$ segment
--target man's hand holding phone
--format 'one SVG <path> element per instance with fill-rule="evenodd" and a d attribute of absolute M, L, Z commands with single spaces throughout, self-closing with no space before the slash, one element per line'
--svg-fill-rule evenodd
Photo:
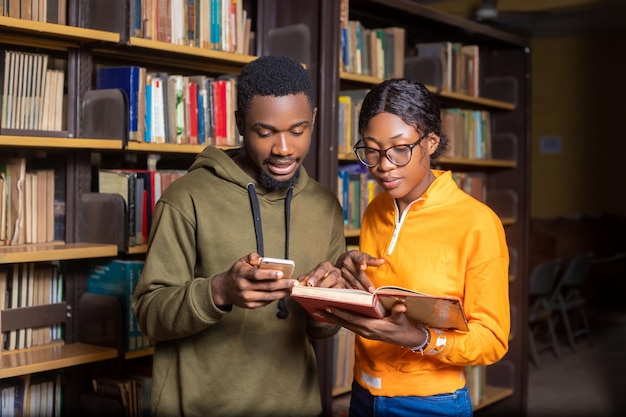
<path fill-rule="evenodd" d="M 267 269 L 278 270 L 283 272 L 283 278 L 288 279 L 292 277 L 295 266 L 295 262 L 293 260 L 277 258 L 266 257 L 262 257 L 260 261 L 259 268 L 263 269 Z"/>

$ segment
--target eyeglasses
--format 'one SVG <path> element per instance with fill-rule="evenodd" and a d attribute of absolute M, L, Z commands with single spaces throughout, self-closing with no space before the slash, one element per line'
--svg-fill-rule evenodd
<path fill-rule="evenodd" d="M 392 163 L 398 167 L 406 165 L 410 162 L 413 148 L 419 144 L 426 136 L 423 136 L 412 144 L 400 145 L 393 146 L 383 150 L 364 146 L 355 145 L 353 149 L 357 157 L 361 163 L 370 168 L 372 168 L 378 165 L 383 155 Z"/>

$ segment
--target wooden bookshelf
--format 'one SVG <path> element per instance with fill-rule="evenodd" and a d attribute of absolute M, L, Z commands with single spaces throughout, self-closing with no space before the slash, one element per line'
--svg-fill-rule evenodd
<path fill-rule="evenodd" d="M 14 136 L 0 135 L 0 146 L 6 147 L 27 148 L 39 148 L 79 149 L 102 150 L 123 150 L 122 140 L 95 139 L 83 138 L 65 138 L 38 136 Z"/>
<path fill-rule="evenodd" d="M 115 256 L 119 253 L 116 245 L 97 244 L 87 243 L 72 243 L 68 244 L 58 243 L 51 243 L 49 244 L 42 244 L 11 246 L 4 246 L 0 247 L 0 264 L 6 264 L 30 262 L 38 262 L 84 259 Z"/>
<path fill-rule="evenodd" d="M 51 23 L 38 22 L 34 21 L 3 16 L 0 16 L 0 29 L 3 34 L 2 41 L 5 43 L 26 46 L 31 46 L 53 50 L 61 50 L 65 51 L 71 48 L 80 47 L 87 44 L 98 43 L 119 44 L 120 40 L 120 35 L 116 33 Z"/>
<path fill-rule="evenodd" d="M 5 378 L 52 370 L 117 358 L 118 354 L 117 349 L 78 343 L 64 345 L 63 342 L 55 342 L 48 345 L 40 346 L 33 348 L 3 352 L 0 356 L 0 378 Z"/>

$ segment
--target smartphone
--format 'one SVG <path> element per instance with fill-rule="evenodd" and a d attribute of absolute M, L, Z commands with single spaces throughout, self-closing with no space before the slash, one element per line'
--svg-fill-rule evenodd
<path fill-rule="evenodd" d="M 266 269 L 270 269 L 279 270 L 283 272 L 283 278 L 290 279 L 293 273 L 295 267 L 295 263 L 293 260 L 276 258 L 266 257 L 262 257 L 260 262 L 259 268 Z"/>

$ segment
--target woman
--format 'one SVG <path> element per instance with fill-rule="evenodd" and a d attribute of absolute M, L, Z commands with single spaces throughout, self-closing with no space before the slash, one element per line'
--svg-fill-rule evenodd
<path fill-rule="evenodd" d="M 378 320 L 331 308 L 325 315 L 357 334 L 353 388 L 349 416 L 420 416 L 427 415 L 472 416 L 472 407 L 466 385 L 464 367 L 470 365 L 488 365 L 500 360 L 507 351 L 510 324 L 508 290 L 508 250 L 501 221 L 489 207 L 460 190 L 449 172 L 429 168 L 446 149 L 447 138 L 441 131 L 440 108 L 434 98 L 422 84 L 404 79 L 391 79 L 383 82 L 371 90 L 364 99 L 359 118 L 360 141 L 354 148 L 356 155 L 383 190 L 369 205 L 363 217 L 360 239 L 360 250 L 345 253 L 336 261 L 348 286 L 371 291 L 382 285 L 396 285 L 435 295 L 456 297 L 460 299 L 468 320 L 469 332 L 432 328 L 411 321 L 405 316 L 406 306 L 399 301 L 387 317 Z"/>

